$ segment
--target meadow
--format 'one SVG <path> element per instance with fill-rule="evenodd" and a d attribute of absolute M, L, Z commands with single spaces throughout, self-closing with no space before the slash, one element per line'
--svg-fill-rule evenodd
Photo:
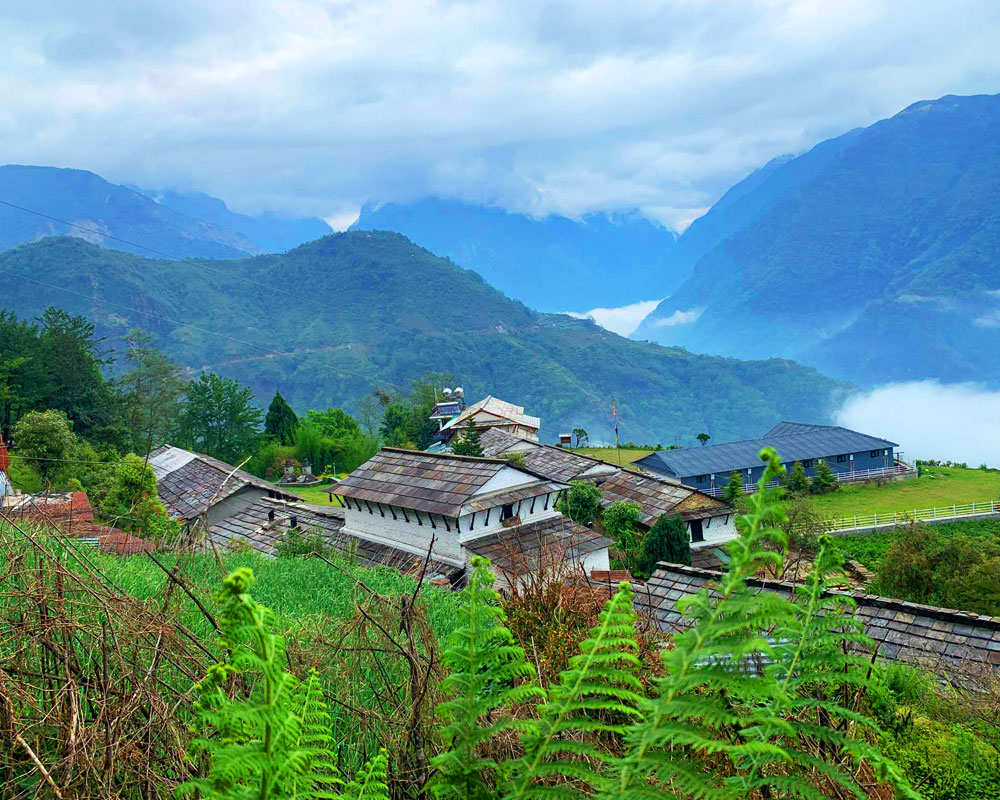
<path fill-rule="evenodd" d="M 626 466 L 649 455 L 654 451 L 650 449 L 639 449 L 607 447 L 583 447 L 581 448 L 572 448 L 573 452 L 583 454 L 615 464 Z"/>
<path fill-rule="evenodd" d="M 924 467 L 919 477 L 879 484 L 872 482 L 842 485 L 837 491 L 812 498 L 819 513 L 830 518 L 928 508 L 975 502 L 984 502 L 1000 499 L 1000 470 L 985 470 L 956 467 Z"/>

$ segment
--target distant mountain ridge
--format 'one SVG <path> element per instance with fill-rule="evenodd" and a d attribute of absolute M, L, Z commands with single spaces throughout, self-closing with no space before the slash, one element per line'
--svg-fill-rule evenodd
<path fill-rule="evenodd" d="M 596 307 L 612 307 L 662 297 L 673 288 L 667 258 L 677 235 L 635 211 L 588 214 L 578 221 L 555 215 L 539 219 L 497 208 L 438 198 L 427 198 L 408 204 L 365 205 L 351 230 L 386 230 L 401 233 L 419 245 L 479 274 L 505 294 L 543 311 L 588 311 Z"/>
<path fill-rule="evenodd" d="M 54 235 L 70 235 L 114 249 L 146 255 L 148 248 L 184 258 L 228 259 L 284 250 L 332 232 L 329 226 L 319 218 L 285 219 L 268 214 L 252 217 L 230 211 L 223 201 L 205 194 L 169 191 L 147 192 L 132 186 L 116 185 L 89 171 L 42 166 L 0 165 L 0 199 L 44 216 L 0 204 L 0 250 Z"/>
<path fill-rule="evenodd" d="M 165 352 L 192 371 L 207 369 L 238 378 L 252 387 L 259 402 L 266 404 L 277 388 L 299 411 L 338 405 L 356 411 L 358 401 L 375 387 L 405 390 L 413 379 L 428 371 L 453 373 L 473 399 L 489 394 L 520 404 L 543 420 L 542 437 L 551 442 L 561 431 L 584 426 L 593 442 L 613 440 L 610 397 L 615 396 L 622 437 L 638 442 L 693 443 L 695 434 L 707 430 L 715 439 L 753 436 L 784 418 L 827 421 L 847 386 L 791 362 L 776 360 L 750 362 L 696 355 L 677 349 L 623 339 L 586 320 L 536 312 L 494 290 L 474 271 L 462 269 L 394 233 L 357 231 L 326 236 L 283 254 L 201 264 L 147 259 L 64 237 L 44 239 L 0 254 L 3 294 L 0 306 L 30 319 L 52 304 L 93 320 L 108 347 L 120 347 L 123 336 L 135 326 L 154 332 Z"/>
<path fill-rule="evenodd" d="M 1000 383 L 1000 94 L 918 101 L 889 119 L 822 143 L 806 154 L 767 167 L 745 181 L 734 203 L 728 195 L 697 223 L 707 228 L 714 218 L 729 218 L 731 230 L 699 257 L 690 277 L 642 323 L 632 337 L 745 358 L 779 356 L 797 359 L 835 376 L 867 384 L 929 378 Z M 686 247 L 684 234 L 673 252 Z"/>

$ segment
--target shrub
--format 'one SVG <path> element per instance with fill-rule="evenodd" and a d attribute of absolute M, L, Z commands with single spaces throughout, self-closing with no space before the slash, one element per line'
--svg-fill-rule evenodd
<path fill-rule="evenodd" d="M 134 454 L 128 454 L 116 464 L 110 487 L 98 508 L 104 518 L 111 524 L 142 537 L 158 541 L 174 541 L 180 533 L 180 524 L 168 515 L 157 494 L 155 474 L 152 467 L 145 463 L 143 459 Z"/>
<path fill-rule="evenodd" d="M 647 535 L 644 543 L 643 556 L 639 571 L 643 577 L 647 577 L 655 571 L 657 563 L 661 561 L 670 563 L 691 565 L 690 537 L 684 522 L 678 515 L 669 516 L 665 514 L 659 517 Z"/>
<path fill-rule="evenodd" d="M 591 526 L 600 514 L 602 496 L 600 491 L 595 485 L 582 481 L 573 481 L 570 485 L 570 489 L 564 493 L 557 503 L 557 510 L 582 525 Z"/>
<path fill-rule="evenodd" d="M 13 437 L 16 448 L 16 455 L 32 463 L 43 479 L 49 479 L 70 460 L 77 439 L 72 430 L 72 424 L 64 411 L 49 410 L 29 412 L 19 419 L 13 429 Z"/>
<path fill-rule="evenodd" d="M 642 510 L 639 504 L 633 501 L 616 501 L 605 507 L 601 515 L 601 522 L 608 537 L 613 540 L 620 555 L 621 567 L 634 573 L 639 568 L 642 556 L 642 544 L 636 524 L 638 517 Z"/>

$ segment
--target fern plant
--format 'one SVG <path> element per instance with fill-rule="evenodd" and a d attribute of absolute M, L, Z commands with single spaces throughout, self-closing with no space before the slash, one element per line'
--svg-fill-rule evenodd
<path fill-rule="evenodd" d="M 526 798 L 578 798 L 582 789 L 591 793 L 603 788 L 607 780 L 606 767 L 612 760 L 606 749 L 596 744 L 597 737 L 623 734 L 628 724 L 637 718 L 642 688 L 637 676 L 640 663 L 635 632 L 636 616 L 633 610 L 633 593 L 630 585 L 623 582 L 599 615 L 598 622 L 581 645 L 581 652 L 570 660 L 569 667 L 549 689 L 547 699 L 540 709 L 540 718 L 524 729 L 521 739 L 525 754 L 513 763 L 504 795 L 511 800 Z"/>
<path fill-rule="evenodd" d="M 440 686 L 449 699 L 438 706 L 438 712 L 447 724 L 442 733 L 447 749 L 432 760 L 432 766 L 439 771 L 433 790 L 438 797 L 474 800 L 496 796 L 491 786 L 498 781 L 499 763 L 481 752 L 485 745 L 505 731 L 523 727 L 526 723 L 509 715 L 498 716 L 494 713 L 502 708 L 544 698 L 544 693 L 532 681 L 535 675 L 534 668 L 526 661 L 523 649 L 515 644 L 512 634 L 503 624 L 505 619 L 499 596 L 493 587 L 494 575 L 489 571 L 489 561 L 478 556 L 472 559 L 472 572 L 467 587 L 463 590 L 464 602 L 461 607 L 461 625 L 448 637 L 441 659 L 450 672 Z"/>
<path fill-rule="evenodd" d="M 222 636 L 219 643 L 229 654 L 227 661 L 211 666 L 205 678 L 195 687 L 198 694 L 195 709 L 203 734 L 192 741 L 191 755 L 207 757 L 207 773 L 178 786 L 178 795 L 227 800 L 314 800 L 339 797 L 345 800 L 389 800 L 385 782 L 386 762 L 384 753 L 374 758 L 346 788 L 335 765 L 330 730 L 330 719 L 315 671 L 302 684 L 285 669 L 285 639 L 269 631 L 270 611 L 249 595 L 255 579 L 251 570 L 242 566 L 225 578 L 218 600 L 224 605 L 218 622 Z M 249 698 L 232 700 L 226 689 L 232 675 L 240 675 L 251 689 Z"/>

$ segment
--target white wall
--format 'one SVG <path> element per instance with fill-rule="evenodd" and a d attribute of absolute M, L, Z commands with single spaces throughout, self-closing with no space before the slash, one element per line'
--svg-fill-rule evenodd
<path fill-rule="evenodd" d="M 479 511 L 474 514 L 465 514 L 460 517 L 461 541 L 464 542 L 500 531 L 505 529 L 501 523 L 501 506 L 496 506 L 490 510 L 488 526 L 486 522 L 487 511 Z M 528 498 L 520 502 L 520 510 L 518 513 L 518 503 L 514 503 L 514 511 L 520 515 L 522 525 L 557 516 L 559 512 L 554 509 L 558 492 L 551 492 L 547 494 L 540 494 L 535 498 L 534 507 L 534 512 L 531 511 L 532 505 L 532 498 Z M 546 509 L 546 496 L 548 500 Z"/>
<path fill-rule="evenodd" d="M 514 467 L 504 467 L 478 490 L 473 494 L 477 497 L 501 490 L 530 484 L 539 481 L 538 477 L 524 472 Z"/>
<path fill-rule="evenodd" d="M 462 561 L 464 556 L 458 542 L 458 534 L 453 520 L 449 520 L 450 531 L 446 528 L 443 518 L 433 514 L 433 528 L 430 516 L 424 512 L 416 512 L 411 509 L 405 510 L 410 522 L 406 522 L 402 509 L 394 507 L 391 512 L 389 506 L 382 504 L 383 517 L 375 503 L 370 503 L 373 513 L 369 513 L 363 500 L 361 504 L 362 510 L 353 507 L 355 501 L 350 499 L 352 507 L 345 509 L 345 532 L 373 541 L 392 545 L 420 554 L 426 553 L 433 537 L 434 541 L 433 554 L 440 557 Z M 396 513 L 397 519 L 393 520 L 392 511 Z M 417 523 L 417 514 L 422 524 Z"/>
<path fill-rule="evenodd" d="M 702 520 L 702 527 L 704 535 L 704 542 L 691 542 L 692 548 L 710 546 L 731 540 L 736 537 L 738 533 L 735 524 L 735 514 L 731 514 L 712 517 Z M 687 526 L 690 533 L 690 522 Z"/>

